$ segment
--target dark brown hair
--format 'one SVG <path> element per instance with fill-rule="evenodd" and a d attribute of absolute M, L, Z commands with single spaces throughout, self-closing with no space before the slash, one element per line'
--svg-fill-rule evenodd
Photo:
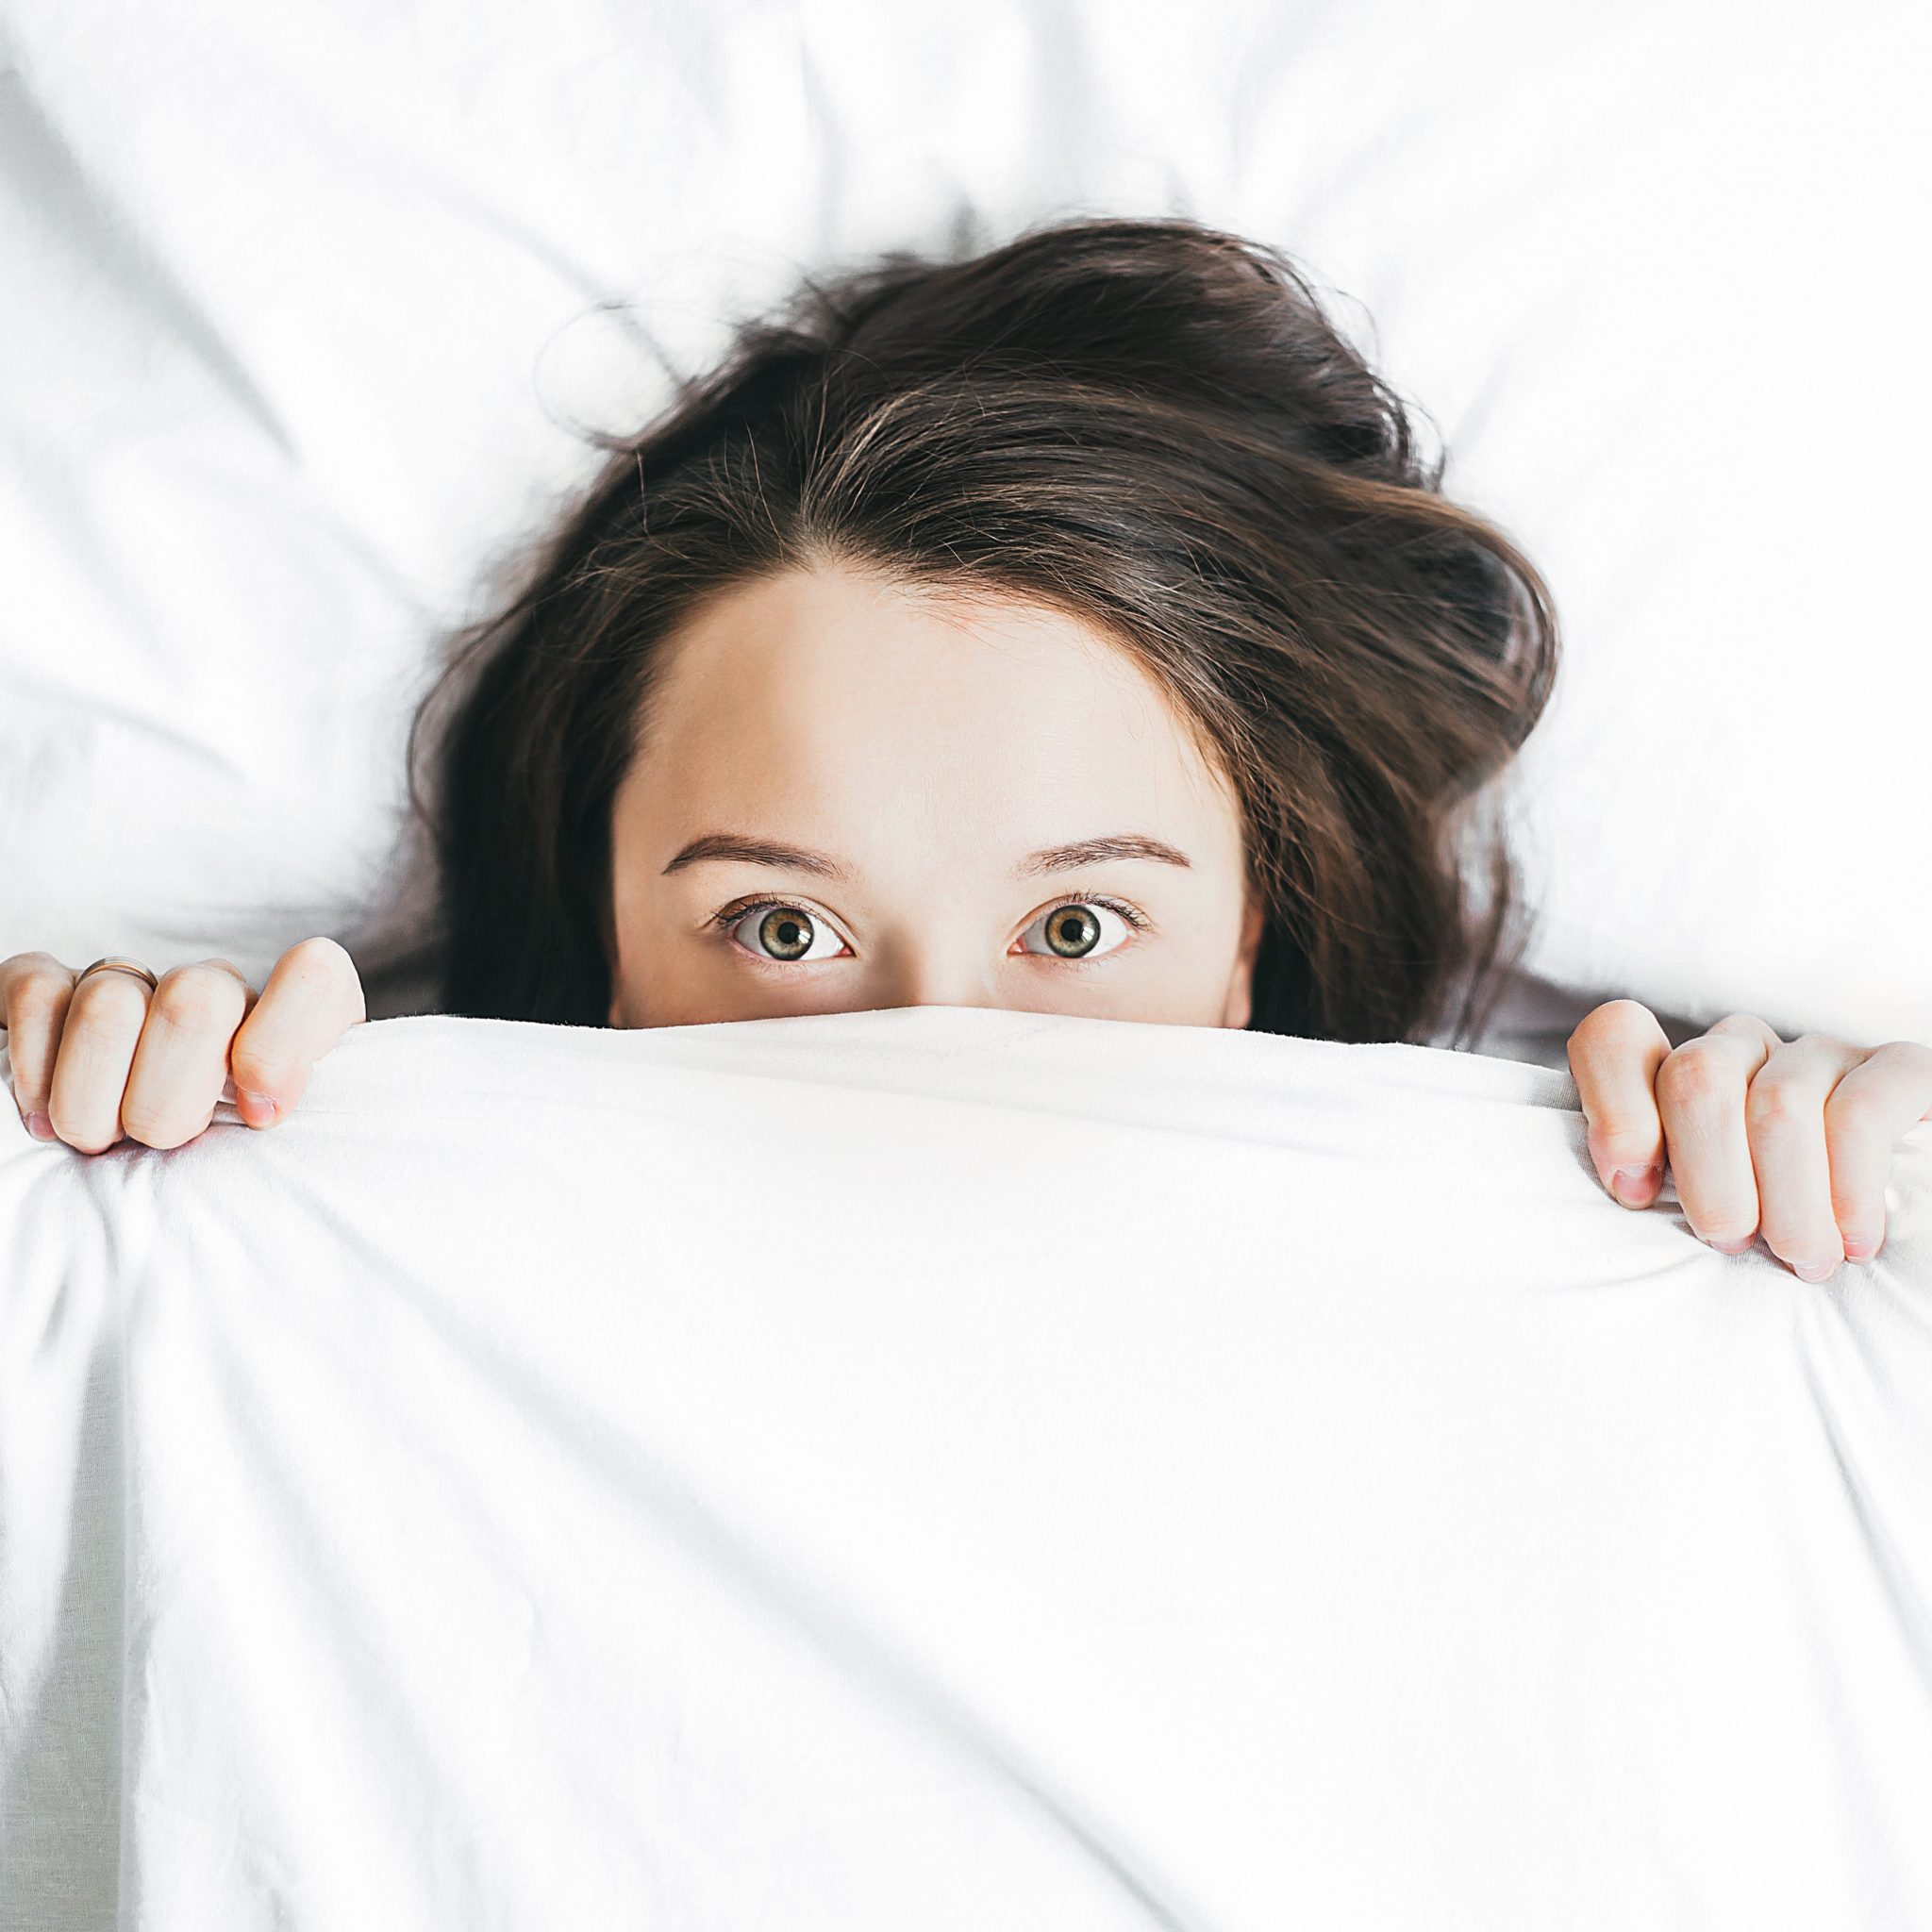
<path fill-rule="evenodd" d="M 603 1025 L 611 997 L 610 810 L 637 744 L 648 746 L 652 671 L 665 639 L 708 598 L 741 580 L 835 558 L 911 589 L 1048 605 L 1100 627 L 1155 678 L 1240 798 L 1250 888 L 1265 907 L 1250 1027 L 1349 1041 L 1424 1040 L 1455 1019 L 1458 1045 L 1474 1039 L 1522 947 L 1504 944 L 1518 897 L 1501 822 L 1487 824 L 1465 877 L 1464 834 L 1547 704 L 1557 663 L 1556 614 L 1538 573 L 1498 528 L 1445 499 L 1400 400 L 1332 325 L 1304 277 L 1281 252 L 1181 218 L 1079 220 L 1041 227 L 967 260 L 929 261 L 898 250 L 831 281 L 808 277 L 779 317 L 740 325 L 729 356 L 638 436 L 596 439 L 611 458 L 588 494 L 529 558 L 524 588 L 501 612 L 464 632 L 409 732 L 410 796 L 430 825 L 440 880 L 442 1011 Z M 436 754 L 430 803 L 416 793 L 417 732 L 446 689 L 461 698 Z"/>

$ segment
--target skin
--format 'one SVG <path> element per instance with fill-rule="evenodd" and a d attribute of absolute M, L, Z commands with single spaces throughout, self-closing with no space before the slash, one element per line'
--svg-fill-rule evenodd
<path fill-rule="evenodd" d="M 1120 650 L 1070 615 L 1008 603 L 970 608 L 912 594 L 851 571 L 817 570 L 740 586 L 711 601 L 672 643 L 653 742 L 634 761 L 613 806 L 614 1027 L 647 1027 L 918 1005 L 992 1007 L 1174 1024 L 1243 1027 L 1263 916 L 1243 891 L 1241 814 L 1154 683 Z M 836 881 L 798 866 L 714 858 L 671 868 L 687 842 L 718 832 L 787 841 L 839 860 L 850 875 Z M 1015 871 L 1035 851 L 1121 834 L 1155 839 L 1186 858 L 1186 865 L 1116 856 L 1035 877 Z M 753 893 L 802 919 L 793 944 L 761 942 L 759 913 L 725 932 L 709 916 Z M 1098 927 L 1086 957 L 1060 957 L 1044 928 L 1048 913 L 1072 901 L 1088 912 L 1059 942 L 1071 954 Z M 1123 901 L 1151 922 L 1139 931 L 1090 895 Z"/>
<path fill-rule="evenodd" d="M 676 1025 L 915 1005 L 983 1006 L 1157 1024 L 1244 1027 L 1262 915 L 1243 891 L 1241 822 L 1232 795 L 1159 691 L 1121 650 L 1068 615 L 1008 600 L 972 605 L 916 595 L 849 569 L 820 568 L 735 587 L 709 602 L 671 643 L 652 741 L 635 760 L 613 805 L 613 1027 Z M 1624 998 L 1595 1008 L 1568 1041 L 1593 1166 L 1613 1197 L 1640 1209 L 1656 1200 L 1667 1164 L 1691 1231 L 1728 1254 L 1757 1240 L 1809 1280 L 1879 1250 L 1891 1152 L 1902 1134 L 1932 1113 L 1932 1048 L 1898 1040 L 1869 1050 L 1820 1034 L 1784 1042 L 1762 1019 L 1733 1014 L 1674 1050 L 1651 1009 Z M 258 995 L 227 960 L 175 966 L 156 989 L 121 971 L 86 978 L 43 952 L 0 960 L 0 1013 L 9 1032 L 15 1093 L 29 1132 L 92 1154 L 125 1137 L 162 1149 L 195 1139 L 232 1083 L 244 1123 L 264 1129 L 288 1117 L 319 1058 L 366 1015 L 353 961 L 335 941 L 318 937 L 283 954 Z M 1115 854 L 1029 875 L 1023 863 L 1043 847 L 1134 833 L 1186 855 L 1185 866 Z M 691 841 L 720 833 L 811 849 L 841 865 L 844 876 L 736 855 L 676 862 Z M 1139 930 L 1095 899 L 1123 901 L 1148 921 Z"/>
<path fill-rule="evenodd" d="M 1692 1231 L 1724 1253 L 1742 1253 L 1759 1238 L 1806 1281 L 1828 1280 L 1843 1260 L 1867 1261 L 1883 1247 L 1886 1187 L 1896 1143 L 1916 1123 L 1932 1117 L 1932 1047 L 1899 1040 L 1868 1050 L 1820 1033 L 1786 1041 L 1759 1017 L 1734 1013 L 1674 1050 L 1651 1009 L 1626 999 L 1606 1003 L 1586 1015 L 1567 1045 L 1588 1124 L 1587 1144 L 1601 1179 L 1624 1205 L 1641 1208 L 1656 1199 L 1667 1162 Z"/>

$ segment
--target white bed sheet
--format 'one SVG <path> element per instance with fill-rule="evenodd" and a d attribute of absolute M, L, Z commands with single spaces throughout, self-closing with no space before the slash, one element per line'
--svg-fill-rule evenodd
<path fill-rule="evenodd" d="M 44 1928 L 757 1927 L 1636 1928 L 1902 1927 L 1932 1915 L 1932 1124 L 1906 1137 L 1879 1261 L 1810 1288 L 1763 1252 L 1727 1260 L 1690 1236 L 1674 1197 L 1634 1215 L 1603 1195 L 1565 1075 L 1473 1055 L 963 1008 L 917 1008 L 624 1033 L 441 1018 L 371 1023 L 323 1062 L 297 1115 L 265 1137 L 223 1114 L 189 1147 L 82 1156 L 0 1131 L 0 1922 Z"/>

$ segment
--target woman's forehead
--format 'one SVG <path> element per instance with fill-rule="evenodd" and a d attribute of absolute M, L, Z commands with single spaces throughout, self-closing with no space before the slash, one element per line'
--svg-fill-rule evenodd
<path fill-rule="evenodd" d="M 1117 643 L 1070 613 L 1011 600 L 963 603 L 908 592 L 855 573 L 799 573 L 733 588 L 696 614 L 673 641 L 654 708 L 654 753 L 690 784 L 713 770 L 740 782 L 762 770 L 811 775 L 834 786 L 857 764 L 875 800 L 882 774 L 977 792 L 985 790 L 1069 791 L 1126 806 L 1158 791 L 1193 789 L 1208 776 L 1191 729 L 1152 677 Z"/>
<path fill-rule="evenodd" d="M 1061 612 L 1010 603 L 972 608 L 888 592 L 863 579 L 832 584 L 774 579 L 723 595 L 678 634 L 653 708 L 651 732 L 616 801 L 618 844 L 655 872 L 692 840 L 721 833 L 828 852 L 874 884 L 922 877 L 1008 879 L 1017 864 L 1044 848 L 1128 831 L 1184 852 L 1199 887 L 1242 862 L 1240 813 L 1150 677 L 1117 645 Z"/>

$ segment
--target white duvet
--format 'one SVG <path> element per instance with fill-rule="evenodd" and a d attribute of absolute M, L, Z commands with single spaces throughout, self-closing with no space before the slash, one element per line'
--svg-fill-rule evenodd
<path fill-rule="evenodd" d="M 914 1008 L 632 1032 L 414 1017 L 353 1029 L 285 1126 L 258 1136 L 222 1114 L 188 1147 L 85 1156 L 0 1130 L 0 1924 L 47 1932 L 355 1928 L 1255 1928 L 1908 1927 L 1932 1916 L 1932 1123 L 1900 1147 L 1879 1260 L 1810 1288 L 1763 1251 L 1727 1260 L 1691 1236 L 1674 1201 L 1628 1213 L 1593 1178 L 1566 1075 L 1472 1055 L 970 1008 Z"/>

